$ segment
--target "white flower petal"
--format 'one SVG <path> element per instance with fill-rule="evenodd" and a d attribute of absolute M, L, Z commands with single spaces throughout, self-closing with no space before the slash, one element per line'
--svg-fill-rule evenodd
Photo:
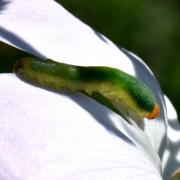
<path fill-rule="evenodd" d="M 137 56 L 122 49 L 117 48 L 112 42 L 86 25 L 81 22 L 53 0 L 36 0 L 36 2 L 29 0 L 9 0 L 7 4 L 5 4 L 0 16 L 1 27 L 0 30 L 0 40 L 7 43 L 41 57 L 51 58 L 57 61 L 73 64 L 84 65 L 100 65 L 113 67 L 121 69 L 137 77 L 147 84 L 153 91 L 161 107 L 161 115 L 156 121 L 145 121 L 144 130 L 148 135 L 155 150 L 159 151 L 161 144 L 163 144 L 162 140 L 164 139 L 166 126 L 164 121 L 166 120 L 162 94 L 158 84 L 152 73 L 142 61 Z"/>
<path fill-rule="evenodd" d="M 80 21 L 68 12 L 62 7 L 53 0 L 36 0 L 35 2 L 30 0 L 9 0 L 2 11 L 0 17 L 1 26 L 0 31 L 0 40 L 7 43 L 29 52 L 38 56 L 49 58 L 59 61 L 71 64 L 90 65 L 101 65 L 114 67 L 122 69 L 130 74 L 134 73 L 132 64 L 130 60 L 114 45 L 106 38 L 89 27 Z"/>
<path fill-rule="evenodd" d="M 133 64 L 134 70 L 135 68 L 136 77 L 142 81 L 146 84 L 147 84 L 150 89 L 151 89 L 157 100 L 157 102 L 160 106 L 161 111 L 160 116 L 153 120 L 148 120 L 146 119 L 143 123 L 145 124 L 142 124 L 142 128 L 144 131 L 148 136 L 154 149 L 159 153 L 161 157 L 164 151 L 164 147 L 166 146 L 166 138 L 167 118 L 165 104 L 164 100 L 164 96 L 158 83 L 155 77 L 152 72 L 148 67 L 139 57 L 132 53 L 126 50 L 123 50 L 123 51 L 131 60 Z"/>
<path fill-rule="evenodd" d="M 152 90 L 157 98 L 161 108 L 161 115 L 156 121 L 145 121 L 144 126 L 144 131 L 148 136 L 153 147 L 162 157 L 164 148 L 166 145 L 165 137 L 166 135 L 166 127 L 167 119 L 164 98 L 160 88 L 152 73 L 146 65 L 135 55 L 125 50 L 119 49 L 108 40 L 108 39 L 94 31 L 70 14 L 63 8 L 55 2 L 50 0 L 36 0 L 36 6 L 34 6 L 34 2 L 30 1 L 17 0 L 15 1 L 10 0 L 5 6 L 4 10 L 2 10 L 0 17 L 1 26 L 0 31 L 0 40 L 38 56 L 41 57 L 51 58 L 65 63 L 85 65 L 101 65 L 119 68 L 137 77 L 147 84 Z M 148 157 L 154 161 L 157 167 L 157 157 L 153 155 L 153 151 L 149 150 L 148 145 L 144 139 L 140 137 L 140 133 L 138 130 L 131 132 L 133 130 L 128 126 L 124 126 L 126 134 L 131 135 L 135 135 L 133 141 Z M 170 134 L 174 133 L 174 129 L 170 128 L 168 130 L 168 136 L 171 143 L 175 140 L 176 136 L 170 136 Z M 170 161 L 176 164 L 168 172 L 172 171 L 178 164 L 178 154 L 177 152 L 176 161 Z M 174 146 L 170 146 L 171 152 L 172 150 Z M 173 139 L 169 137 L 175 137 Z"/>
<path fill-rule="evenodd" d="M 173 172 L 179 168 L 180 166 L 180 123 L 179 125 L 177 114 L 172 104 L 169 99 L 165 96 L 166 107 L 167 111 L 168 122 L 167 135 L 167 143 L 166 150 L 163 156 L 163 162 L 162 167 L 163 165 L 164 178 L 166 179 L 173 174 Z"/>
<path fill-rule="evenodd" d="M 104 179 L 120 180 L 124 179 L 149 180 L 156 180 L 161 179 L 160 173 L 159 160 L 157 155 L 153 150 L 145 134 L 139 129 L 132 126 L 127 123 L 119 116 L 111 112 L 105 107 L 95 102 L 95 101 L 80 94 L 72 94 L 64 92 L 60 92 L 59 94 L 38 88 L 25 83 L 17 78 L 13 75 L 0 75 L 0 111 L 0 130 L 1 134 L 0 149 L 0 177 L 4 180 L 27 179 L 49 180 L 61 179 L 72 180 L 88 180 L 93 179 L 97 180 Z"/>

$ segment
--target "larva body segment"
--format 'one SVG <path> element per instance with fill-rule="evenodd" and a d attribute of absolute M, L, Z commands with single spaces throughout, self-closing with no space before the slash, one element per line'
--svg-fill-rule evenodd
<path fill-rule="evenodd" d="M 18 61 L 17 61 L 14 67 L 14 72 L 22 79 L 27 81 L 31 83 L 58 90 L 62 88 L 72 91 L 83 91 L 90 95 L 95 92 L 97 92 L 101 94 L 110 101 L 118 102 L 121 104 L 123 104 L 130 109 L 139 116 L 142 117 L 155 118 L 159 113 L 159 108 L 152 93 L 148 87 L 140 81 L 124 72 L 118 69 L 100 66 L 91 66 L 87 67 L 81 66 L 77 66 L 61 63 L 56 62 L 51 60 L 41 61 L 34 58 L 24 58 Z"/>

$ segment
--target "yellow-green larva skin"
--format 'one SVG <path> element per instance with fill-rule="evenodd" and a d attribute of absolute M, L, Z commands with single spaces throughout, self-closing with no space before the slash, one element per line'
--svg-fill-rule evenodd
<path fill-rule="evenodd" d="M 151 112 L 155 106 L 156 102 L 154 97 L 152 93 L 148 87 L 143 83 L 132 76 L 118 69 L 108 67 L 98 66 L 89 66 L 89 67 L 69 65 L 69 64 L 60 63 L 50 60 L 41 61 L 34 58 L 24 58 L 16 62 L 14 67 L 14 71 L 20 78 L 29 82 L 35 84 L 50 88 L 57 90 L 62 89 L 66 89 L 72 91 L 83 91 L 90 95 L 95 92 L 97 92 L 101 94 L 109 100 L 123 104 L 130 109 L 140 117 L 144 117 Z"/>

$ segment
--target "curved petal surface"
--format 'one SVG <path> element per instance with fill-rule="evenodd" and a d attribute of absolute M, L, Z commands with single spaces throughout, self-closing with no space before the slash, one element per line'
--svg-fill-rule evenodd
<path fill-rule="evenodd" d="M 59 61 L 71 64 L 90 65 L 94 66 L 99 65 L 109 66 L 119 68 L 132 74 L 133 74 L 133 67 L 131 61 L 110 41 L 102 35 L 98 33 L 83 23 L 67 11 L 61 6 L 53 0 L 36 0 L 35 3 L 30 0 L 20 0 L 12 1 L 14 0 L 9 0 L 2 11 L 0 17 L 1 26 L 0 31 L 0 40 L 7 43 L 26 51 L 41 57 L 46 58 L 50 58 Z"/>
<path fill-rule="evenodd" d="M 145 134 L 139 129 L 132 126 L 127 123 L 119 116 L 111 112 L 105 107 L 95 102 L 95 101 L 80 94 L 68 94 L 62 91 L 58 93 L 47 91 L 27 84 L 17 78 L 11 74 L 1 74 L 0 77 L 0 106 L 1 110 L 0 117 L 0 129 L 1 133 L 0 150 L 0 178 L 6 180 L 11 179 L 15 180 L 26 179 L 52 180 L 53 179 L 81 180 L 98 179 L 135 179 L 139 180 L 150 179 L 156 180 L 161 179 L 160 172 L 160 162 L 149 141 Z"/>
<path fill-rule="evenodd" d="M 156 151 L 159 151 L 162 144 L 165 145 L 163 141 L 166 131 L 166 113 L 164 107 L 163 93 L 162 94 L 158 84 L 149 68 L 136 56 L 123 49 L 116 47 L 112 42 L 102 35 L 96 32 L 88 26 L 81 22 L 53 0 L 37 0 L 35 2 L 28 0 L 15 0 L 17 1 L 9 0 L 8 3 L 4 3 L 4 8 L 1 8 L 0 23 L 1 21 L 0 34 L 0 40 L 37 56 L 44 58 L 50 58 L 59 61 L 72 64 L 98 66 L 96 65 L 115 67 L 135 76 L 140 79 L 150 87 L 154 93 L 161 107 L 161 115 L 156 121 L 145 121 L 141 126 L 148 135 L 153 146 Z M 163 153 L 159 152 L 160 156 Z"/>
<path fill-rule="evenodd" d="M 164 179 L 168 179 L 180 166 L 180 127 L 177 114 L 171 102 L 166 95 L 165 98 L 166 106 L 168 119 L 167 138 L 167 144 L 163 157 L 163 161 L 162 165 L 163 167 L 163 171 Z"/>

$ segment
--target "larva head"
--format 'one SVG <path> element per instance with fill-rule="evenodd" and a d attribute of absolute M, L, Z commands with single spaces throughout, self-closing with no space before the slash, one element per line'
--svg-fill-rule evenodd
<path fill-rule="evenodd" d="M 160 108 L 156 101 L 156 100 L 153 94 L 149 88 L 144 84 L 141 84 L 141 87 L 137 87 L 139 88 L 133 93 L 136 94 L 135 99 L 136 97 L 136 102 L 141 109 L 146 112 L 146 113 L 145 117 L 149 119 L 153 119 L 157 117 L 158 115 L 159 117 L 160 112 Z"/>
<path fill-rule="evenodd" d="M 160 113 L 160 108 L 156 101 L 156 97 L 155 99 L 153 92 L 152 92 L 149 87 L 139 80 L 133 77 L 126 74 L 123 78 L 126 79 L 124 86 L 130 98 L 126 98 L 129 99 L 128 105 L 129 104 L 130 104 L 130 108 L 138 115 L 141 117 L 145 117 L 149 119 L 153 119 L 157 117 Z"/>
<path fill-rule="evenodd" d="M 159 116 L 160 114 L 160 106 L 157 104 L 156 103 L 152 111 L 152 112 L 149 113 L 146 117 L 146 118 L 151 119 L 153 119 Z"/>

